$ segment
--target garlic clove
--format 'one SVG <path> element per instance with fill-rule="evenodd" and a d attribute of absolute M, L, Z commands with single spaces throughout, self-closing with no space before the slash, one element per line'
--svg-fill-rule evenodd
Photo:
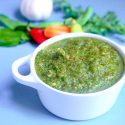
<path fill-rule="evenodd" d="M 52 0 L 22 0 L 20 8 L 20 10 L 23 16 L 30 20 L 35 21 L 44 20 L 48 18 L 49 18 L 50 14 L 51 15 L 53 8 L 53 4 Z"/>

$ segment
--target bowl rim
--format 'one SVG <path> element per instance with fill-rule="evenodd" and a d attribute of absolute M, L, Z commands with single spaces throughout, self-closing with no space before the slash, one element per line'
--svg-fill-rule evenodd
<path fill-rule="evenodd" d="M 94 96 L 99 94 L 99 95 L 104 93 L 109 92 L 114 88 L 116 88 L 121 84 L 122 86 L 124 79 L 125 81 L 125 69 L 123 73 L 123 74 L 119 80 L 114 84 L 110 87 L 106 88 L 106 89 L 95 92 L 85 93 L 75 93 L 67 92 L 60 90 L 57 89 L 50 86 L 46 83 L 41 80 L 38 76 L 35 70 L 35 58 L 38 52 L 45 47 L 51 44 L 60 40 L 62 40 L 68 38 L 83 37 L 95 38 L 103 41 L 108 43 L 113 47 L 119 52 L 123 59 L 125 65 L 125 53 L 123 52 L 121 46 L 116 43 L 112 40 L 103 36 L 95 34 L 89 33 L 65 33 L 67 34 L 62 34 L 49 39 L 39 45 L 34 51 L 31 58 L 30 63 L 31 72 L 35 78 L 38 82 L 37 84 L 40 84 L 49 89 L 58 93 L 66 95 L 75 96 Z"/>

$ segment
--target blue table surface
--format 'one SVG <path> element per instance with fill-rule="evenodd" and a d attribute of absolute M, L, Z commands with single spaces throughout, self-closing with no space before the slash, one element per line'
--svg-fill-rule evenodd
<path fill-rule="evenodd" d="M 64 125 L 62 124 L 69 125 L 71 124 L 74 125 L 124 125 L 125 123 L 125 87 L 123 87 L 123 88 L 117 100 L 117 101 L 111 110 L 107 113 L 97 118 L 91 120 L 85 121 L 70 121 L 59 118 L 55 116 L 46 110 L 42 105 L 38 97 L 36 90 L 35 90 L 31 88 L 20 84 L 15 81 L 12 75 L 11 70 L 11 66 L 12 64 L 16 59 L 26 55 L 33 52 L 36 47 L 36 45 L 34 45 L 28 42 L 28 43 L 14 47 L 10 47 L 8 48 L 4 47 L 0 47 L 0 55 L 1 59 L 0 60 L 0 124 L 3 125 L 15 125 L 13 124 L 21 125 L 40 125 L 44 124 L 59 125 L 57 124 Z M 103 0 L 105 1 L 99 0 L 69 0 L 70 3 L 74 6 L 82 5 L 83 8 L 86 8 L 89 4 L 94 10 L 96 12 L 100 15 L 102 15 L 108 11 L 115 11 L 121 21 L 125 23 L 125 0 Z M 19 11 L 20 0 L 0 0 L 0 13 L 4 14 L 8 16 L 13 19 L 18 19 L 22 21 L 26 21 L 21 15 Z M 62 20 L 62 14 L 60 13 L 54 13 L 54 11 L 49 19 L 50 20 Z M 123 42 L 113 38 L 114 40 L 120 44 Z M 124 36 L 122 36 L 122 39 L 124 39 Z M 102 107 L 103 109 L 103 104 Z"/>

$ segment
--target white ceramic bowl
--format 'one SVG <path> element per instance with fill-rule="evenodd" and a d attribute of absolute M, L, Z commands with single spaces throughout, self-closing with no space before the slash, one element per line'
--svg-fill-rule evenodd
<path fill-rule="evenodd" d="M 65 38 L 80 37 L 87 37 L 96 38 L 108 43 L 119 51 L 121 55 L 125 60 L 125 54 L 122 48 L 111 40 L 99 35 L 97 35 L 86 33 L 68 33 L 70 34 L 66 34 L 54 37 L 48 40 L 47 40 L 36 48 L 33 54 L 23 57 L 15 61 L 12 66 L 12 71 L 13 75 L 16 80 L 17 81 L 25 85 L 35 88 L 38 92 L 38 94 L 42 103 L 49 111 L 58 116 L 66 119 L 73 120 L 86 120 L 94 118 L 103 114 L 109 110 L 112 107 L 116 100 L 123 85 L 125 78 L 125 73 L 123 73 L 123 75 L 119 81 L 111 87 L 102 91 L 97 92 L 93 93 L 83 94 L 77 94 L 65 92 L 55 89 L 51 87 L 42 81 L 37 75 L 35 71 L 34 64 L 35 57 L 38 52 L 43 48 L 48 45 Z M 26 76 L 21 75 L 18 70 L 23 64 L 27 63 L 28 61 L 30 65 L 30 74 Z"/>

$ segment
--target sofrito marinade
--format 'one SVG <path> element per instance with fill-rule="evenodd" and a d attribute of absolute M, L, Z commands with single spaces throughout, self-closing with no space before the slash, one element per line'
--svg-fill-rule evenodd
<path fill-rule="evenodd" d="M 59 90 L 72 93 L 78 93 L 78 94 L 95 92 L 100 91 L 112 86 L 112 85 L 116 83 L 121 76 L 122 76 L 124 68 L 123 63 L 124 63 L 123 59 L 117 50 L 112 47 L 112 46 L 105 42 L 94 38 L 88 38 L 78 37 L 74 38 L 69 38 L 61 40 L 50 45 L 49 45 L 37 53 L 35 60 L 35 69 L 37 74 L 40 79 L 50 86 Z"/>

